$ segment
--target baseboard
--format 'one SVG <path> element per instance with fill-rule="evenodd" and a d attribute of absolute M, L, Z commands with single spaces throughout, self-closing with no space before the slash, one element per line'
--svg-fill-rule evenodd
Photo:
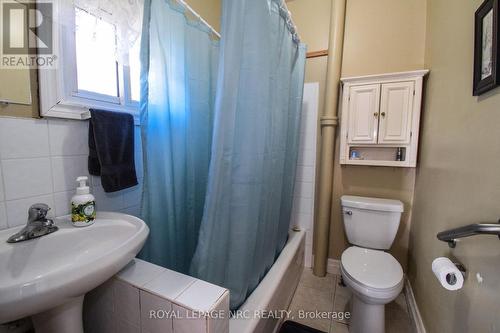
<path fill-rule="evenodd" d="M 409 309 L 410 319 L 412 323 L 416 333 L 427 333 L 419 310 L 417 305 L 411 285 L 409 280 L 405 277 L 405 284 L 404 291 L 408 308 Z"/>

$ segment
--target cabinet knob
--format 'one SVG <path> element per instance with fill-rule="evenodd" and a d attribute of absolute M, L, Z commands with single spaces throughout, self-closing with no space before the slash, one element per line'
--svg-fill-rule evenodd
<path fill-rule="evenodd" d="M 385 117 L 386 113 L 384 112 L 382 112 L 381 115 L 383 117 Z"/>
<path fill-rule="evenodd" d="M 379 113 L 378 115 L 378 112 L 375 112 L 374 115 L 376 117 L 378 117 Z"/>

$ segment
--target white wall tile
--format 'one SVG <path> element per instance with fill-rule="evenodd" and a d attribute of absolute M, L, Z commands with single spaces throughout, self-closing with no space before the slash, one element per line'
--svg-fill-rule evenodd
<path fill-rule="evenodd" d="M 294 211 L 292 214 L 293 224 L 298 226 L 302 229 L 306 229 L 311 228 L 313 221 L 313 215 L 311 214 L 307 214 L 301 213 Z"/>
<path fill-rule="evenodd" d="M 4 229 L 8 227 L 7 220 L 7 216 L 5 204 L 4 202 L 0 202 L 0 230 Z"/>
<path fill-rule="evenodd" d="M 316 164 L 316 150 L 314 149 L 308 149 L 304 147 L 300 146 L 299 149 L 298 160 L 297 165 L 308 166 L 315 166 Z"/>
<path fill-rule="evenodd" d="M 34 203 L 50 196 L 50 204 L 56 217 L 69 214 L 69 202 L 76 188 L 76 177 L 82 175 L 88 175 L 87 167 L 88 145 L 88 121 L 50 119 L 46 120 L 10 118 L 0 117 L 0 202 L 7 201 L 3 206 L 6 211 L 8 225 L 25 224 L 27 208 Z M 110 194 L 104 193 L 102 187 L 96 187 L 97 209 L 103 211 L 122 211 L 126 209 L 129 214 L 138 215 L 140 203 L 140 190 L 133 189 Z M 136 165 L 139 179 L 142 179 L 142 152 L 140 138 L 140 127 L 136 127 L 135 131 Z M 99 177 L 92 177 L 91 185 L 101 185 Z M 16 212 L 21 215 L 15 217 Z"/>
<path fill-rule="evenodd" d="M 226 289 L 210 283 L 201 280 L 197 280 L 192 284 L 181 294 L 175 299 L 176 303 L 183 305 L 188 308 L 193 309 L 204 312 L 208 311 L 214 308 L 218 301 L 227 290 Z"/>
<path fill-rule="evenodd" d="M 136 126 L 134 135 L 135 135 L 134 139 L 135 147 L 135 161 L 137 177 L 139 178 L 143 178 L 144 177 L 143 172 L 143 162 L 142 149 L 141 132 L 141 128 L 138 126 Z"/>
<path fill-rule="evenodd" d="M 75 195 L 75 191 L 66 191 L 64 192 L 60 192 L 54 193 L 54 207 L 56 216 L 60 216 L 69 215 L 71 212 L 71 198 Z"/>
<path fill-rule="evenodd" d="M 89 177 L 88 166 L 88 156 L 84 155 L 82 156 L 75 156 L 53 157 L 51 158 L 54 187 L 54 191 L 57 192 L 75 190 L 77 186 L 76 178 L 80 176 L 85 176 Z M 90 178 L 88 183 L 90 186 Z"/>
<path fill-rule="evenodd" d="M 296 177 L 296 181 L 300 181 L 313 182 L 315 177 L 315 168 L 311 166 L 297 166 Z"/>
<path fill-rule="evenodd" d="M 101 186 L 94 186 L 92 189 L 94 195 L 96 199 L 96 211 L 119 211 L 125 208 L 123 201 L 123 195 L 121 191 L 119 192 L 106 193 Z"/>
<path fill-rule="evenodd" d="M 6 200 L 10 200 L 24 198 L 32 196 L 36 196 L 53 192 L 50 158 L 34 158 L 32 159 L 25 159 L 3 160 L 2 163 L 2 168 L 4 180 L 5 192 L 5 196 Z"/>
<path fill-rule="evenodd" d="M 314 183 L 312 182 L 301 182 L 297 181 L 295 184 L 294 192 L 294 196 L 296 197 L 305 198 L 313 198 L 314 193 Z"/>
<path fill-rule="evenodd" d="M 172 316 L 170 316 L 172 309 L 172 304 L 167 300 L 144 291 L 140 291 L 141 309 L 141 327 L 143 332 L 154 333 L 169 333 L 173 332 Z"/>
<path fill-rule="evenodd" d="M 44 157 L 50 155 L 49 145 L 47 120 L 31 119 L 7 118 L 0 118 L 0 155 L 2 159 L 21 158 Z"/>
<path fill-rule="evenodd" d="M 226 292 L 219 300 L 216 306 L 213 310 L 219 317 L 213 318 L 212 317 L 208 319 L 208 333 L 229 333 L 229 303 L 230 301 L 229 292 Z"/>
<path fill-rule="evenodd" d="M 111 278 L 96 288 L 86 294 L 84 300 L 84 304 L 85 312 L 89 309 L 98 309 L 99 312 L 104 313 L 110 313 L 114 312 L 113 303 L 113 290 L 114 278 Z"/>
<path fill-rule="evenodd" d="M 136 186 L 131 188 L 125 189 L 123 192 L 123 198 L 124 202 L 123 203 L 124 207 L 129 207 L 137 205 L 141 203 L 142 191 L 143 187 L 141 178 L 140 180 L 139 178 L 139 185 Z"/>
<path fill-rule="evenodd" d="M 84 324 L 85 332 L 98 333 L 116 333 L 116 322 L 114 319 L 112 312 L 103 312 L 97 307 L 92 308 L 88 308 L 84 309 Z"/>
<path fill-rule="evenodd" d="M 124 268 L 118 273 L 116 277 L 121 280 L 137 287 L 142 287 L 147 283 L 151 281 L 167 269 L 162 267 L 145 261 L 137 258 L 135 258 Z"/>
<path fill-rule="evenodd" d="M 194 283 L 196 279 L 190 276 L 185 275 L 168 269 L 167 269 L 157 277 L 151 281 L 145 284 L 142 289 L 162 297 L 173 300 L 178 296 L 192 284 Z"/>
<path fill-rule="evenodd" d="M 182 307 L 175 304 L 173 304 L 173 311 L 180 314 L 175 318 L 173 320 L 173 333 L 207 333 L 207 319 L 204 317 L 198 318 L 194 318 L 199 315 L 193 313 L 191 310 Z"/>
<path fill-rule="evenodd" d="M 141 218 L 141 205 L 135 205 L 137 206 L 133 206 L 123 209 L 121 212 L 125 214 L 131 215 L 136 217 Z"/>
<path fill-rule="evenodd" d="M 44 203 L 48 205 L 53 209 L 54 205 L 53 195 L 52 194 L 48 195 L 22 199 L 10 201 L 6 201 L 7 218 L 8 226 L 13 227 L 26 224 L 28 215 L 28 210 L 30 206 L 36 203 Z M 53 216 L 53 211 L 51 211 L 49 216 Z"/>
<path fill-rule="evenodd" d="M 2 169 L 1 160 L 0 163 L 0 201 L 6 200 L 5 199 L 4 191 L 3 178 L 2 173 Z"/>
<path fill-rule="evenodd" d="M 135 326 L 140 326 L 140 302 L 139 289 L 129 284 L 116 279 L 113 282 L 113 299 L 114 315 L 117 320 L 125 320 L 129 323 Z"/>
<path fill-rule="evenodd" d="M 139 325 L 135 325 L 125 320 L 119 318 L 115 318 L 116 322 L 116 333 L 141 333 L 141 329 Z"/>
<path fill-rule="evenodd" d="M 298 213 L 307 214 L 312 214 L 313 212 L 313 201 L 312 199 L 302 198 L 294 198 L 293 211 Z"/>
<path fill-rule="evenodd" d="M 48 121 L 48 127 L 50 142 L 51 155 L 55 156 L 88 155 L 88 121 L 80 121 L 66 120 L 52 119 Z"/>

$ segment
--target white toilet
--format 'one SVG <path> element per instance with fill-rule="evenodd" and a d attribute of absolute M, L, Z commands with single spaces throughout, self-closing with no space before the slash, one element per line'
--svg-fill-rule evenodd
<path fill-rule="evenodd" d="M 341 272 L 344 283 L 352 290 L 351 311 L 351 317 L 349 327 L 349 333 L 383 333 L 385 329 L 384 306 L 394 300 L 400 293 L 404 285 L 402 268 L 396 259 L 384 250 L 389 250 L 395 238 L 399 226 L 401 215 L 403 211 L 403 205 L 401 201 L 375 198 L 352 196 L 342 196 L 341 201 L 345 230 L 349 243 L 353 245 L 343 252 L 341 258 Z"/>

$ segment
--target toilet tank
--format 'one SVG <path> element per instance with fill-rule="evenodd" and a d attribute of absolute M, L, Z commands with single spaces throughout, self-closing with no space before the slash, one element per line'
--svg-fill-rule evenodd
<path fill-rule="evenodd" d="M 390 248 L 395 238 L 399 225 L 403 208 L 403 202 L 396 200 L 354 196 L 342 196 L 341 200 L 343 219 L 345 230 L 349 243 L 357 246 L 369 248 L 386 250 Z"/>

